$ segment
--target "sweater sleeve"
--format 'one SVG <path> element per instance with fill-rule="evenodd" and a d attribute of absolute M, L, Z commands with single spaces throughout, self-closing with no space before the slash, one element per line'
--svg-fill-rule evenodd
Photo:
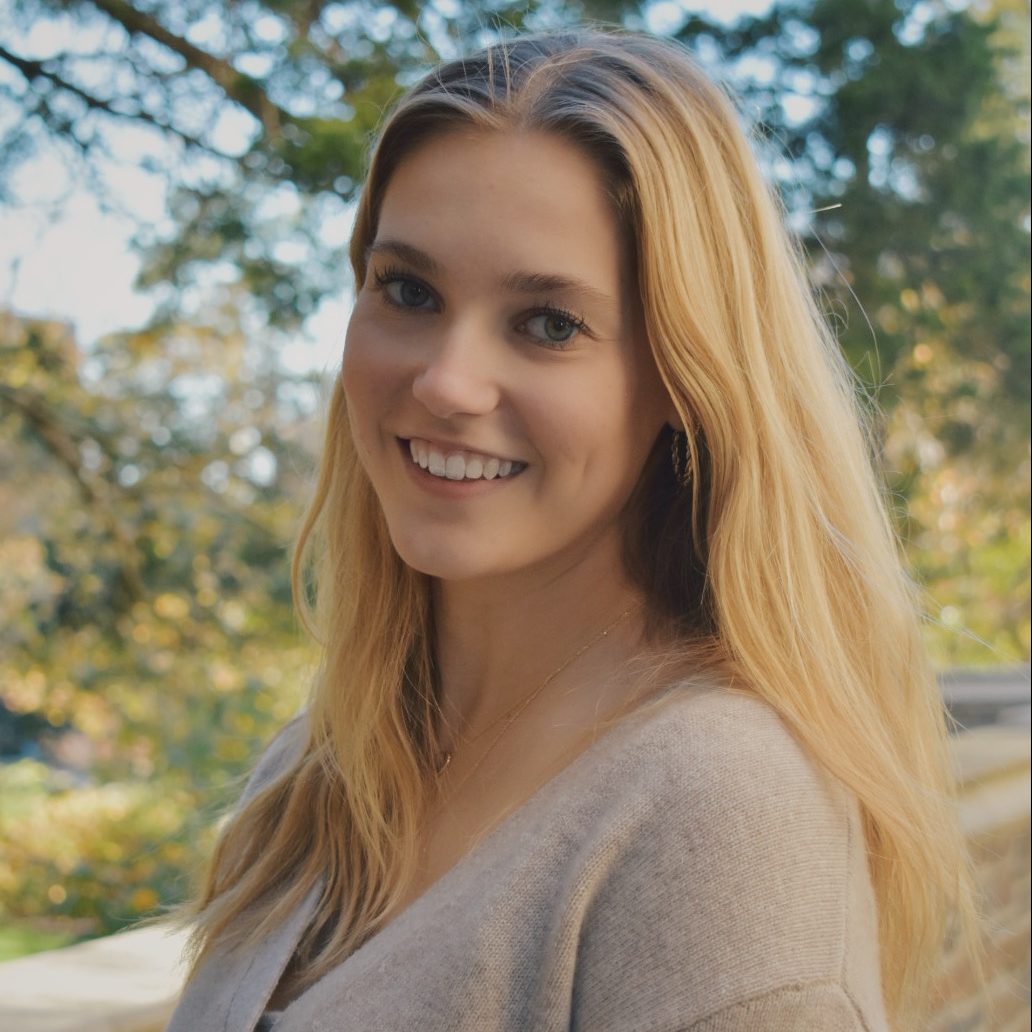
<path fill-rule="evenodd" d="M 818 983 L 777 989 L 747 1001 L 735 1004 L 690 1025 L 684 1032 L 799 1032 L 804 1029 L 808 1032 L 868 1032 L 869 1026 L 842 986 L 836 983 Z"/>
<path fill-rule="evenodd" d="M 651 741 L 639 769 L 647 772 L 621 817 L 619 831 L 593 861 L 597 871 L 581 927 L 573 1003 L 575 1029 L 647 1032 L 779 1032 L 783 1029 L 881 1032 L 886 1028 L 879 985 L 876 917 L 857 806 L 844 788 L 819 771 L 770 709 L 753 699 L 699 709 L 687 740 Z"/>

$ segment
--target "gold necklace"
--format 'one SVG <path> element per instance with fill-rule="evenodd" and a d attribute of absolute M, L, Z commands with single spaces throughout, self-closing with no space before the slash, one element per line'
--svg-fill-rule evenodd
<path fill-rule="evenodd" d="M 639 607 L 639 602 L 625 610 L 615 619 L 563 661 L 561 665 L 554 670 L 530 693 L 492 721 L 478 733 L 461 744 L 469 746 L 495 727 L 499 721 L 505 720 L 501 730 L 493 739 L 479 759 L 463 780 L 462 785 L 468 781 L 512 725 L 519 717 L 546 689 L 564 670 L 605 637 L 630 614 Z M 453 751 L 445 751 L 435 770 L 436 777 L 440 777 L 451 763 Z"/>

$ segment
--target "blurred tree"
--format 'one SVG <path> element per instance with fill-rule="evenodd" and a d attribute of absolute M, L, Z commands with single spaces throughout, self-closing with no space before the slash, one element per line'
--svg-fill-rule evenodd
<path fill-rule="evenodd" d="M 80 730 L 95 744 L 95 759 L 110 776 L 168 774 L 195 779 L 186 787 L 207 783 L 219 766 L 249 758 L 253 744 L 300 699 L 299 689 L 282 693 L 302 659 L 290 612 L 288 548 L 314 450 L 302 419 L 315 408 L 315 383 L 267 367 L 238 331 L 197 324 L 110 338 L 84 357 L 62 326 L 4 316 L 0 318 L 0 453 L 4 467 L 0 506 L 0 698 L 11 712 L 42 714 L 51 726 Z"/>
<path fill-rule="evenodd" d="M 316 408 L 316 384 L 270 368 L 234 327 L 238 319 L 219 312 L 220 320 L 110 338 L 84 356 L 64 326 L 0 317 L 0 713 L 38 723 L 26 728 L 62 776 L 26 759 L 0 772 L 0 919 L 63 915 L 82 932 L 109 930 L 184 892 L 184 870 L 197 869 L 212 814 L 263 741 L 300 706 L 312 656 L 293 626 L 288 579 L 288 547 L 315 451 L 303 417 Z"/>
<path fill-rule="evenodd" d="M 342 250 L 339 235 L 328 237 L 360 183 L 367 143 L 385 105 L 425 66 L 499 30 L 558 26 L 584 17 L 641 24 L 654 4 L 552 0 L 414 4 L 364 2 L 131 3 L 127 0 L 16 0 L 11 41 L 0 47 L 6 114 L 1 142 L 0 186 L 12 187 L 12 170 L 45 143 L 62 142 L 66 154 L 101 183 L 114 139 L 142 166 L 168 175 L 171 221 L 140 232 L 146 264 L 142 279 L 175 307 L 194 296 L 191 285 L 229 278 L 277 325 L 302 320 L 327 292 L 339 291 Z M 941 361 L 975 357 L 997 369 L 1000 399 L 1024 401 L 1029 388 L 1027 88 L 1020 87 L 1027 48 L 1013 17 L 1014 0 L 994 0 L 972 11 L 937 0 L 781 0 L 763 17 L 741 19 L 730 29 L 702 15 L 685 15 L 673 33 L 732 81 L 745 98 L 746 119 L 765 127 L 770 168 L 812 253 L 815 277 L 842 323 L 841 340 L 859 373 L 893 404 L 897 361 L 922 344 L 941 353 Z M 971 427 L 952 427 L 951 451 L 966 448 Z"/>
<path fill-rule="evenodd" d="M 898 514 L 912 563 L 928 590 L 929 638 L 940 663 L 1011 662 L 1029 657 L 1029 391 L 1030 385 L 1028 80 L 1028 4 L 1004 0 L 964 9 L 931 0 L 782 0 L 765 17 L 741 20 L 732 31 L 717 31 L 702 17 L 687 18 L 677 35 L 728 73 L 745 97 L 748 117 L 767 127 L 767 158 L 811 259 L 812 272 L 848 357 L 885 412 L 886 474 L 901 503 Z"/>
<path fill-rule="evenodd" d="M 11 183 L 13 169 L 56 141 L 78 176 L 85 174 L 111 205 L 121 201 L 104 182 L 116 138 L 147 170 L 167 175 L 172 224 L 144 231 L 140 241 L 148 260 L 142 282 L 159 287 L 171 307 L 213 262 L 228 270 L 274 323 L 289 326 L 306 317 L 325 293 L 339 290 L 340 245 L 325 240 L 324 227 L 340 216 L 360 185 L 368 142 L 383 110 L 412 75 L 500 25 L 548 27 L 572 20 L 582 11 L 596 18 L 618 20 L 638 5 L 611 0 L 572 5 L 564 0 L 480 0 L 455 4 L 250 0 L 246 2 L 130 2 L 126 0 L 13 0 L 11 42 L 0 43 L 1 86 L 8 102 L 0 136 L 0 188 Z"/>
<path fill-rule="evenodd" d="M 697 48 L 716 49 L 721 62 L 734 70 L 756 117 L 771 131 L 770 159 L 810 251 L 815 275 L 841 319 L 840 339 L 859 373 L 876 388 L 894 381 L 897 361 L 923 343 L 953 356 L 986 361 L 999 370 L 999 395 L 1027 400 L 1030 374 L 1028 279 L 1029 166 L 1019 129 L 1028 113 L 1016 96 L 1004 104 L 1000 64 L 1007 58 L 996 20 L 977 21 L 970 12 L 923 0 L 870 0 L 848 4 L 833 0 L 778 3 L 768 16 L 741 23 L 735 32 L 716 33 L 702 20 L 691 17 L 679 34 Z M 963 448 L 962 430 L 950 446 Z"/>

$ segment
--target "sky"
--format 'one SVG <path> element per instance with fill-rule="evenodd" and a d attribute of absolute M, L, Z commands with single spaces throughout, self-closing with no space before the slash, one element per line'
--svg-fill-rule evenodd
<path fill-rule="evenodd" d="M 129 159 L 111 171 L 123 211 L 104 210 L 88 187 L 68 181 L 64 163 L 54 151 L 43 151 L 18 169 L 14 194 L 22 199 L 20 206 L 0 203 L 0 309 L 10 309 L 22 316 L 55 319 L 73 324 L 80 344 L 86 349 L 101 336 L 115 331 L 134 329 L 144 324 L 153 310 L 153 300 L 133 287 L 140 264 L 131 242 L 141 222 L 159 225 L 167 216 L 163 189 L 158 177 L 145 174 Z M 283 366 L 297 372 L 330 369 L 338 359 L 350 302 L 343 274 L 340 294 L 325 301 L 281 352 Z M 674 27 L 685 11 L 705 11 L 709 16 L 729 23 L 744 14 L 761 14 L 770 7 L 772 0 L 661 0 L 649 8 L 647 28 L 659 32 Z M 40 25 L 19 42 L 23 53 L 45 55 L 63 45 L 52 26 Z M 229 114 L 221 132 L 227 140 L 243 130 Z M 331 227 L 331 232 L 346 236 L 346 227 Z"/>

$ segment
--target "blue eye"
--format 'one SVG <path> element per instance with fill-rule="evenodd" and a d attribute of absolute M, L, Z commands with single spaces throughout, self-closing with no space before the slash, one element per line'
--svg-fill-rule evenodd
<path fill-rule="evenodd" d="M 555 309 L 549 309 L 535 313 L 521 323 L 518 328 L 544 343 L 555 345 L 567 344 L 583 328 L 583 321 L 570 313 Z"/>
<path fill-rule="evenodd" d="M 430 290 L 418 281 L 410 277 L 389 270 L 375 275 L 376 283 L 390 304 L 402 309 L 417 310 L 433 306 L 433 296 Z"/>

